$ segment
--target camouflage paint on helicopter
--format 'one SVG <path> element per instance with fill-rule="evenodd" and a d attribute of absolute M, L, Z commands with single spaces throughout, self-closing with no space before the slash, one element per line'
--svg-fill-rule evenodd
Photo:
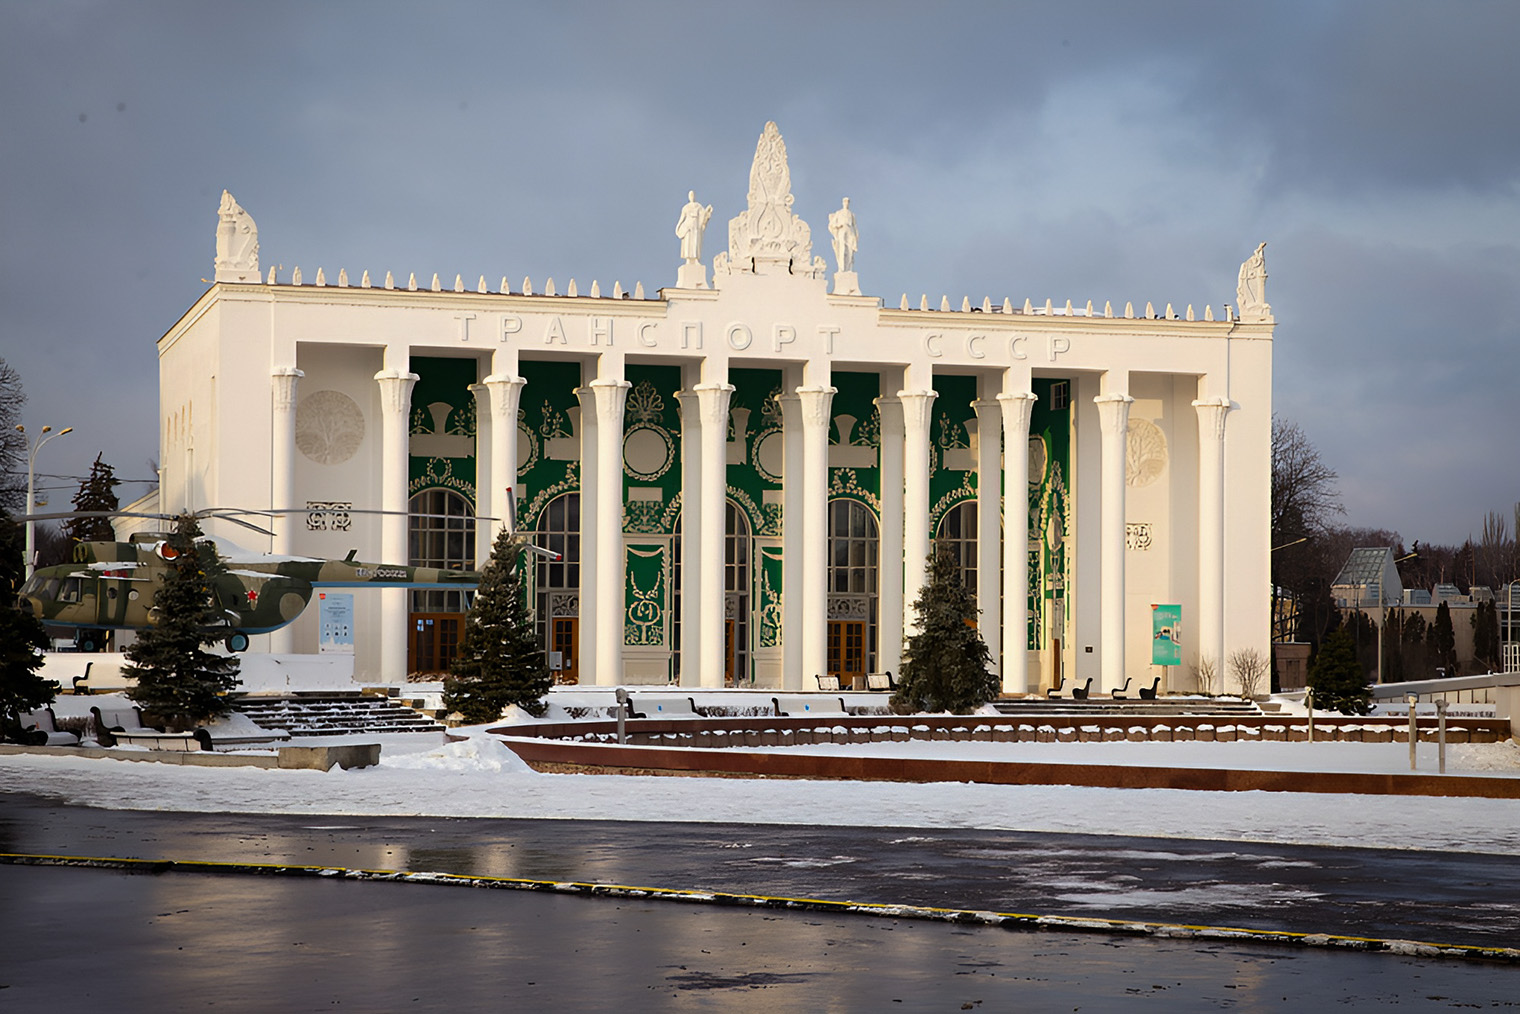
<path fill-rule="evenodd" d="M 468 588 L 479 584 L 478 571 L 452 570 L 357 562 L 353 553 L 341 560 L 253 553 L 217 537 L 200 540 L 214 544 L 223 567 L 213 580 L 213 595 L 224 616 L 229 650 L 241 651 L 247 648 L 248 635 L 269 632 L 290 624 L 300 615 L 317 587 L 347 587 Z M 169 569 L 173 551 L 160 536 L 138 536 L 131 542 L 94 542 L 75 545 L 73 563 L 38 569 L 20 590 L 17 605 L 48 623 L 84 629 L 141 629 L 154 625 L 153 598 Z"/>

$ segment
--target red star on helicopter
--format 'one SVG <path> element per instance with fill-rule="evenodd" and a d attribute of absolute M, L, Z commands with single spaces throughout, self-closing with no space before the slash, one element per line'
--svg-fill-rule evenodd
<path fill-rule="evenodd" d="M 256 606 L 259 595 L 257 590 L 251 588 L 247 590 L 246 594 L 249 606 L 252 607 Z"/>

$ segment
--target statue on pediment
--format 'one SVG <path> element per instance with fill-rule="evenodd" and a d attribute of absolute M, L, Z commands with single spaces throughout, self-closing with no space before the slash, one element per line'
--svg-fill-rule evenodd
<path fill-rule="evenodd" d="M 681 241 L 681 256 L 686 262 L 701 261 L 703 236 L 713 211 L 711 204 L 704 206 L 695 199 L 694 191 L 689 191 L 688 202 L 682 209 L 675 231 L 677 236 Z"/>
<path fill-rule="evenodd" d="M 219 209 L 219 220 L 216 237 L 215 280 L 219 282 L 261 282 L 259 268 L 259 248 L 256 224 L 250 215 L 240 206 L 228 191 L 224 190 Z"/>
<path fill-rule="evenodd" d="M 1262 241 L 1250 258 L 1241 265 L 1237 285 L 1237 309 L 1240 320 L 1250 322 L 1265 322 L 1273 320 L 1271 308 L 1265 297 L 1265 285 L 1267 277 L 1264 255 L 1266 243 Z"/>

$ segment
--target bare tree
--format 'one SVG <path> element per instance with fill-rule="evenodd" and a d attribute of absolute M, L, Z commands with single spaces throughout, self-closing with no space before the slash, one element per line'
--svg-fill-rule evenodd
<path fill-rule="evenodd" d="M 1262 693 L 1270 668 L 1269 662 L 1260 652 L 1253 648 L 1242 648 L 1230 653 L 1227 664 L 1230 673 L 1239 684 L 1241 696 L 1245 698 L 1252 698 Z"/>
<path fill-rule="evenodd" d="M 1197 685 L 1198 691 L 1205 694 L 1214 694 L 1218 671 L 1216 661 L 1210 656 L 1199 654 L 1189 666 L 1190 671 Z"/>
<path fill-rule="evenodd" d="M 1274 415 L 1272 425 L 1271 528 L 1273 641 L 1306 639 L 1298 623 L 1310 601 L 1325 598 L 1333 576 L 1343 560 L 1327 562 L 1319 544 L 1330 530 L 1331 517 L 1344 512 L 1334 482 L 1337 476 L 1320 458 L 1319 453 L 1297 425 Z M 1311 630 L 1306 638 L 1317 642 L 1317 633 Z"/>
<path fill-rule="evenodd" d="M 26 489 L 26 460 L 27 448 L 25 438 L 15 427 L 21 420 L 21 410 L 26 398 L 19 373 L 0 357 L 0 510 L 16 513 L 22 508 Z"/>

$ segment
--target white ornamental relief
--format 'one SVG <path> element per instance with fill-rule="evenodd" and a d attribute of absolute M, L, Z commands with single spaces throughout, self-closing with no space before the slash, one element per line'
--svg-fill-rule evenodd
<path fill-rule="evenodd" d="M 1164 472 L 1168 459 L 1167 441 L 1162 430 L 1149 420 L 1132 418 L 1128 423 L 1126 457 L 1126 482 L 1128 486 L 1136 488 L 1146 487 L 1156 482 Z"/>
<path fill-rule="evenodd" d="M 308 459 L 322 465 L 338 465 L 352 458 L 365 438 L 365 421 L 361 408 L 348 396 L 335 390 L 321 390 L 313 393 L 302 399 L 297 409 L 295 422 L 296 446 Z"/>

